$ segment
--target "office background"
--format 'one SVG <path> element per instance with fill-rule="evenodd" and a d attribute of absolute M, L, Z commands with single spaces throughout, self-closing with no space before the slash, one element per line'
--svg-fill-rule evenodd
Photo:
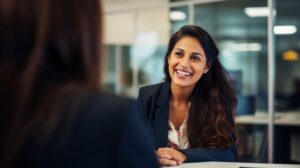
<path fill-rule="evenodd" d="M 238 96 L 237 121 L 240 136 L 239 145 L 239 160 L 249 162 L 300 163 L 300 62 L 299 58 L 300 46 L 300 21 L 299 0 L 150 0 L 104 0 L 105 37 L 104 66 L 103 83 L 106 89 L 114 93 L 132 97 L 136 97 L 140 86 L 157 83 L 163 80 L 163 60 L 166 50 L 169 37 L 182 26 L 188 24 L 198 25 L 206 29 L 214 38 L 220 50 L 220 59 L 232 79 L 232 83 Z"/>

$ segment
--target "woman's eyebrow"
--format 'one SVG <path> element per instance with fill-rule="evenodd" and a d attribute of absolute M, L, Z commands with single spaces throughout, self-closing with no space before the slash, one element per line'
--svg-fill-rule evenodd
<path fill-rule="evenodd" d="M 178 50 L 184 52 L 184 50 L 180 48 L 175 48 L 175 50 Z"/>

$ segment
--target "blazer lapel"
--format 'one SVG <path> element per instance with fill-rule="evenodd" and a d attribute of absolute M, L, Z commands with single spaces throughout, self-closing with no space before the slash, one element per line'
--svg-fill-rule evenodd
<path fill-rule="evenodd" d="M 155 118 L 153 121 L 156 123 L 153 123 L 156 145 L 157 148 L 162 147 L 166 147 L 167 143 L 168 133 L 168 129 L 169 109 L 170 89 L 170 83 L 168 82 L 164 82 L 158 95 L 158 98 L 156 102 L 156 106 L 154 114 L 155 114 Z"/>

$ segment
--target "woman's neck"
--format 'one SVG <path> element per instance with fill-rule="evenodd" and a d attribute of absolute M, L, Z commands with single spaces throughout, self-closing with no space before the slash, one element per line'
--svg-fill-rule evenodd
<path fill-rule="evenodd" d="M 172 95 L 171 99 L 173 102 L 177 104 L 177 103 L 181 104 L 183 103 L 188 104 L 189 102 L 189 100 L 193 90 L 193 87 L 181 87 L 173 83 L 171 83 L 171 97 Z"/>
<path fill-rule="evenodd" d="M 179 130 L 181 125 L 182 125 L 187 116 L 187 112 L 189 111 L 189 101 L 193 88 L 191 87 L 181 87 L 173 83 L 171 83 L 171 98 L 169 104 L 169 119 L 172 123 L 177 131 L 178 130 Z"/>

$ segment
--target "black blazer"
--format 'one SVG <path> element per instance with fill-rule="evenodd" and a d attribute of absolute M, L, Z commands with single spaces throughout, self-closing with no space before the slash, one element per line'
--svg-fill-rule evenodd
<path fill-rule="evenodd" d="M 74 104 L 74 101 L 65 101 L 61 110 L 61 119 L 58 125 L 45 147 L 41 148 L 36 148 L 36 144 L 33 137 L 31 142 L 27 143 L 24 150 L 18 159 L 16 167 L 28 167 L 32 168 L 39 167 L 48 168 L 52 167 L 59 168 L 84 168 L 82 167 L 113 168 L 123 167 L 128 168 L 151 168 L 159 167 L 157 159 L 154 153 L 154 146 L 144 124 L 141 119 L 141 115 L 133 109 L 135 102 L 131 99 L 108 95 L 97 92 L 91 92 L 80 101 L 75 102 L 78 112 L 74 112 L 75 109 L 69 104 Z M 67 122 L 70 117 L 72 118 L 72 123 Z M 42 133 L 37 130 L 36 135 Z"/>
<path fill-rule="evenodd" d="M 145 116 L 151 133 L 154 139 L 156 149 L 162 147 L 166 147 L 168 139 L 168 131 L 169 109 L 169 102 L 171 91 L 169 82 L 160 83 L 140 88 L 139 93 L 138 100 L 138 105 L 139 109 Z M 230 148 L 221 150 L 216 150 L 200 148 L 194 148 L 182 150 L 182 152 L 186 154 L 187 158 L 186 162 L 214 161 L 228 161 L 233 162 L 237 160 L 237 153 L 236 146 L 234 143 Z"/>

